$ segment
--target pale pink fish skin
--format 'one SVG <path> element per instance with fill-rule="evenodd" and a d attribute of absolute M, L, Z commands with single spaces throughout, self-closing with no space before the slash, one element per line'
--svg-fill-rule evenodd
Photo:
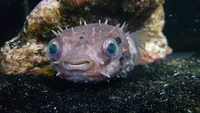
<path fill-rule="evenodd" d="M 137 50 L 133 41 L 129 34 L 124 32 L 125 24 L 121 25 L 117 24 L 116 26 L 108 25 L 107 22 L 103 23 L 98 23 L 81 25 L 76 27 L 64 30 L 60 28 L 60 31 L 58 32 L 53 31 L 57 38 L 52 39 L 49 43 L 47 47 L 47 51 L 46 52 L 48 57 L 52 60 L 52 64 L 53 64 L 57 72 L 57 76 L 71 81 L 78 82 L 93 82 L 107 80 L 121 76 L 132 70 L 134 66 L 134 59 L 137 54 Z M 110 53 L 107 48 L 110 43 L 115 45 L 115 49 L 114 53 Z M 56 45 L 56 53 L 52 54 L 49 48 L 52 44 Z"/>

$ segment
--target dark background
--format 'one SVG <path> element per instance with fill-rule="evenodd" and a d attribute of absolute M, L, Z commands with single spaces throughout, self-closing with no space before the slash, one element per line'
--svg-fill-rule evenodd
<path fill-rule="evenodd" d="M 163 30 L 164 34 L 167 36 L 169 45 L 173 48 L 174 52 L 189 52 L 200 51 L 200 0 L 166 0 L 164 6 L 165 10 L 165 14 L 166 22 L 165 26 Z"/>
<path fill-rule="evenodd" d="M 165 15 L 166 21 L 166 22 L 165 26 L 163 30 L 164 34 L 167 36 L 169 45 L 170 46 L 172 47 L 174 52 L 189 52 L 200 51 L 200 0 L 166 0 L 164 5 L 166 16 Z M 40 0 L 30 0 L 27 2 L 28 0 L 1 0 L 0 3 L 0 46 L 3 46 L 6 40 L 9 40 L 18 34 L 20 31 L 22 27 L 26 17 L 27 9 L 25 12 L 25 4 L 27 3 L 29 4 L 29 8 L 32 9 L 37 5 Z"/>

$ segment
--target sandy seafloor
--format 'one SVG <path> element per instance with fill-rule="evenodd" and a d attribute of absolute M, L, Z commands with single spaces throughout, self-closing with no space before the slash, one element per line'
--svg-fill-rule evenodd
<path fill-rule="evenodd" d="M 123 113 L 127 112 L 132 113 L 141 113 L 145 112 L 152 113 L 158 112 L 159 113 L 200 113 L 200 56 L 198 52 L 197 54 L 191 56 L 191 54 L 187 55 L 173 55 L 163 60 L 150 64 L 148 70 L 143 66 L 138 66 L 125 78 L 121 78 L 108 82 L 103 82 L 95 84 L 75 84 L 59 78 L 50 78 L 43 76 L 25 76 L 21 75 L 17 76 L 9 75 L 0 75 L 0 113 L 12 112 L 13 113 L 54 113 L 87 112 L 110 112 L 114 113 L 116 112 Z"/>

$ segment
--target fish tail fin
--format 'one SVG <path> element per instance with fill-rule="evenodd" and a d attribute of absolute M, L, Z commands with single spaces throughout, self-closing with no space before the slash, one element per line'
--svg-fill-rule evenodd
<path fill-rule="evenodd" d="M 145 33 L 148 33 L 143 30 L 138 30 L 138 31 L 131 33 L 130 36 L 133 40 L 135 44 L 135 46 L 137 50 L 137 54 L 135 55 L 134 64 L 138 65 L 142 65 L 141 64 L 145 66 L 146 68 L 150 68 L 149 67 L 143 58 L 143 56 L 145 56 L 147 54 L 145 50 L 145 42 L 146 42 L 148 38 L 147 39 L 147 34 Z"/>
<path fill-rule="evenodd" d="M 170 54 L 172 51 L 172 50 L 168 45 L 166 37 L 164 36 L 162 32 L 154 32 L 144 29 L 142 29 L 130 34 L 130 36 L 134 42 L 138 53 L 139 55 L 139 59 L 141 59 L 144 61 L 139 60 L 139 63 L 145 62 L 146 63 L 151 63 L 159 59 L 162 59 L 166 57 L 166 55 Z M 137 61 L 136 64 L 138 64 Z"/>

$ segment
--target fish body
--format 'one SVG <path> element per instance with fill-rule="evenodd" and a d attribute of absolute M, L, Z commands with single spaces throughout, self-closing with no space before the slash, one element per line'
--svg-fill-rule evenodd
<path fill-rule="evenodd" d="M 135 44 L 133 40 L 130 36 L 130 34 L 125 32 L 124 29 L 126 27 L 125 22 L 123 25 L 117 24 L 116 26 L 108 25 L 107 21 L 104 23 L 100 23 L 87 24 L 85 21 L 84 24 L 79 26 L 67 29 L 63 29 L 59 27 L 60 31 L 57 32 L 53 31 L 57 38 L 52 39 L 49 43 L 46 50 L 47 56 L 51 59 L 52 63 L 55 68 L 57 72 L 57 76 L 59 76 L 64 79 L 76 82 L 92 82 L 97 81 L 108 80 L 115 77 L 118 77 L 124 74 L 133 69 L 134 65 L 134 59 L 137 54 L 137 50 Z"/>

